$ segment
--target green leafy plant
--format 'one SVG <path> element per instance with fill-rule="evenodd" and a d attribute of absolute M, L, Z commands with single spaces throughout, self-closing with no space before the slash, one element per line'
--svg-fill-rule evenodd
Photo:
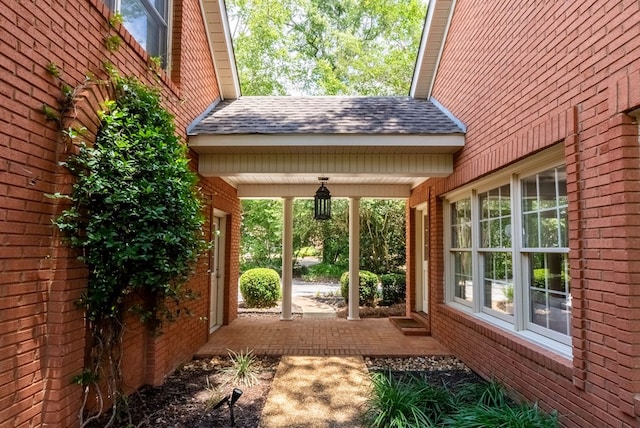
<path fill-rule="evenodd" d="M 208 393 L 208 396 L 205 402 L 207 409 L 211 409 L 224 398 L 224 394 L 223 390 L 219 387 L 214 387 L 211 383 L 209 378 L 207 375 L 206 380 L 206 386 L 205 388 Z"/>
<path fill-rule="evenodd" d="M 474 382 L 452 388 L 430 384 L 425 377 L 376 372 L 371 375 L 372 385 L 371 395 L 365 405 L 363 416 L 365 426 L 374 428 L 389 427 L 408 427 L 475 428 L 498 427 L 553 428 L 558 427 L 558 419 L 555 413 L 548 415 L 541 411 L 537 405 L 517 404 L 509 399 L 503 386 L 496 381 L 478 383 Z"/>
<path fill-rule="evenodd" d="M 61 73 L 60 69 L 58 65 L 52 62 L 48 63 L 50 64 L 47 64 L 46 68 L 49 74 L 50 74 L 54 77 L 59 78 L 61 74 Z"/>
<path fill-rule="evenodd" d="M 359 270 L 359 306 L 373 306 L 378 292 L 377 290 L 379 279 L 377 275 L 371 272 L 364 270 Z M 340 279 L 341 294 L 347 304 L 349 297 L 349 272 L 344 272 Z"/>
<path fill-rule="evenodd" d="M 152 56 L 150 57 L 149 58 L 149 64 L 152 69 L 157 71 L 161 69 L 162 67 L 162 58 L 158 56 Z"/>
<path fill-rule="evenodd" d="M 406 299 L 406 275 L 402 273 L 381 274 L 379 277 L 381 283 L 382 295 L 382 305 L 390 305 L 402 302 Z"/>
<path fill-rule="evenodd" d="M 229 382 L 238 385 L 250 387 L 257 383 L 259 370 L 256 358 L 252 351 L 248 350 L 245 352 L 241 351 L 237 353 L 233 351 L 229 351 L 229 357 L 232 365 L 221 370 L 229 376 Z"/>
<path fill-rule="evenodd" d="M 98 416 L 103 410 L 102 390 L 111 398 L 113 415 L 107 426 L 111 426 L 120 412 L 122 375 L 120 367 L 124 329 L 124 312 L 134 310 L 158 332 L 163 321 L 172 320 L 185 311 L 184 302 L 194 295 L 184 287 L 199 256 L 208 246 L 202 231 L 204 220 L 200 198 L 196 185 L 197 176 L 189 167 L 185 147 L 177 137 L 172 115 L 161 106 L 160 90 L 144 85 L 134 78 L 118 76 L 111 68 L 109 81 L 86 81 L 74 89 L 59 79 L 62 93 L 58 123 L 63 140 L 72 142 L 76 148 L 63 163 L 75 178 L 70 195 L 55 194 L 49 196 L 70 201 L 70 205 L 55 221 L 56 226 L 64 233 L 71 247 L 79 249 L 79 257 L 88 267 L 87 289 L 77 303 L 84 309 L 90 337 L 84 372 L 73 381 L 82 381 L 85 395 L 83 407 L 91 390 L 98 395 Z M 94 141 L 87 141 L 84 130 L 64 126 L 67 112 L 73 112 L 77 93 L 91 84 L 105 86 L 111 95 L 98 114 L 100 125 Z M 95 414 L 85 420 L 81 418 L 81 427 L 95 419 Z"/>
<path fill-rule="evenodd" d="M 379 428 L 436 427 L 437 414 L 442 414 L 442 410 L 448 406 L 449 395 L 444 388 L 433 387 L 423 380 L 413 377 L 406 377 L 398 380 L 390 373 L 375 372 L 371 375 L 372 387 L 372 394 L 366 403 L 363 416 L 366 426 Z"/>
<path fill-rule="evenodd" d="M 514 406 L 492 406 L 481 404 L 473 406 L 461 408 L 453 415 L 445 420 L 445 426 L 459 428 L 511 427 L 536 428 L 556 428 L 558 424 L 557 414 L 547 415 L 539 410 L 537 405 L 530 406 L 525 404 Z"/>
<path fill-rule="evenodd" d="M 105 37 L 104 42 L 106 49 L 110 52 L 114 52 L 118 50 L 121 44 L 122 40 L 118 35 L 113 35 Z"/>
<path fill-rule="evenodd" d="M 114 28 L 123 23 L 123 15 L 117 12 L 112 14 L 109 18 L 109 25 Z"/>
<path fill-rule="evenodd" d="M 275 270 L 267 268 L 255 268 L 247 271 L 241 275 L 239 282 L 240 291 L 244 301 L 248 307 L 271 307 L 275 305 L 281 297 L 280 278 L 278 274 Z"/>
<path fill-rule="evenodd" d="M 327 263 L 321 262 L 321 263 L 309 266 L 306 272 L 302 277 L 304 280 L 311 281 L 323 281 L 327 280 L 332 281 L 338 281 L 343 273 L 348 267 L 348 265 L 340 264 Z"/>

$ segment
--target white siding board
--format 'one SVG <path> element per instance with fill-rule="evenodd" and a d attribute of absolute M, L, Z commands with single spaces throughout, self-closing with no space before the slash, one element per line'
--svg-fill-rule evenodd
<path fill-rule="evenodd" d="M 452 173 L 452 160 L 451 155 L 389 155 L 384 157 L 367 155 L 301 155 L 297 156 L 269 154 L 201 154 L 200 159 L 200 173 L 206 176 L 219 175 L 266 174 L 327 174 L 356 175 L 361 174 L 373 176 L 380 175 L 411 176 L 424 176 L 448 174 Z"/>

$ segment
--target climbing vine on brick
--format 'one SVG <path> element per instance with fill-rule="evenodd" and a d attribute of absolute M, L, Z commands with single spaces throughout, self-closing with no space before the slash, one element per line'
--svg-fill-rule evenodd
<path fill-rule="evenodd" d="M 82 129 L 61 129 L 66 140 L 72 142 L 75 148 L 63 164 L 75 178 L 70 195 L 56 195 L 68 199 L 72 203 L 54 222 L 68 238 L 71 246 L 81 251 L 80 259 L 88 266 L 88 287 L 78 303 L 85 310 L 92 343 L 86 359 L 84 372 L 74 380 L 85 387 L 85 394 L 106 392 L 113 400 L 116 415 L 121 381 L 120 364 L 125 311 L 133 310 L 154 328 L 180 314 L 181 302 L 190 295 L 185 284 L 199 256 L 207 247 L 202 230 L 204 219 L 200 197 L 196 185 L 197 175 L 189 169 L 185 146 L 176 135 L 173 117 L 162 105 L 159 90 L 145 85 L 131 77 L 121 77 L 110 68 L 110 79 L 93 84 L 107 86 L 112 98 L 102 103 L 98 116 L 100 123 L 94 141 L 84 141 Z M 62 85 L 64 99 L 61 106 L 72 104 L 79 91 L 69 90 L 67 85 Z M 65 109 L 58 117 L 59 124 L 64 122 Z"/>
<path fill-rule="evenodd" d="M 118 316 L 125 296 L 140 288 L 161 298 L 178 299 L 184 295 L 182 285 L 186 281 L 198 256 L 205 246 L 202 236 L 203 214 L 196 186 L 197 176 L 189 168 L 184 146 L 176 136 L 172 116 L 161 106 L 159 92 L 142 84 L 135 79 L 113 76 L 112 81 L 115 98 L 104 102 L 102 111 L 98 112 L 101 123 L 94 144 L 80 143 L 78 153 L 70 156 L 64 164 L 76 178 L 70 197 L 73 205 L 56 220 L 56 225 L 71 237 L 71 245 L 82 250 L 82 259 L 90 268 L 88 290 L 82 301 L 90 320 Z M 143 311 L 143 316 L 159 319 L 157 311 Z M 147 309 L 163 309 L 162 316 L 170 315 L 162 308 Z"/>

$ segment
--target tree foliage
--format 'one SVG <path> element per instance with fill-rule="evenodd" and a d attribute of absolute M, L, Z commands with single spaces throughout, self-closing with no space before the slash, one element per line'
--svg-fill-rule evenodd
<path fill-rule="evenodd" d="M 282 227 L 282 202 L 278 200 L 242 200 L 241 249 L 243 270 L 250 267 L 269 267 L 280 271 L 281 267 Z"/>
<path fill-rule="evenodd" d="M 425 3 L 420 0 L 227 0 L 227 6 L 232 26 L 232 32 L 242 91 L 246 95 L 408 95 L 426 11 Z"/>
<path fill-rule="evenodd" d="M 400 272 L 406 261 L 405 250 L 405 202 L 398 200 L 377 200 L 363 199 L 360 205 L 360 267 L 377 273 Z M 322 263 L 347 266 L 349 257 L 349 234 L 348 201 L 344 199 L 333 199 L 332 204 L 332 219 L 324 221 L 313 220 L 313 200 L 300 199 L 293 202 L 293 257 L 297 257 L 300 250 L 306 247 L 313 247 L 319 249 Z M 242 254 L 247 256 L 243 263 L 243 270 L 252 267 L 271 267 L 279 271 L 281 266 L 282 220 L 282 205 L 280 201 L 266 200 L 243 200 L 243 209 L 242 236 L 241 244 Z"/>

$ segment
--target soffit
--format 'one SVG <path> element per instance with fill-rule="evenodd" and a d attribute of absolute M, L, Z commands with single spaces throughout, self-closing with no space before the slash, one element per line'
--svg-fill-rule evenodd
<path fill-rule="evenodd" d="M 234 99 L 240 97 L 240 88 L 239 81 L 227 14 L 224 0 L 201 0 L 200 4 L 206 28 L 207 36 L 213 60 L 221 96 L 224 99 Z"/>
<path fill-rule="evenodd" d="M 417 98 L 426 99 L 430 98 L 432 89 L 436 76 L 439 62 L 446 39 L 449 25 L 455 6 L 455 0 L 429 0 L 428 7 L 420 47 L 412 81 L 410 95 Z"/>

